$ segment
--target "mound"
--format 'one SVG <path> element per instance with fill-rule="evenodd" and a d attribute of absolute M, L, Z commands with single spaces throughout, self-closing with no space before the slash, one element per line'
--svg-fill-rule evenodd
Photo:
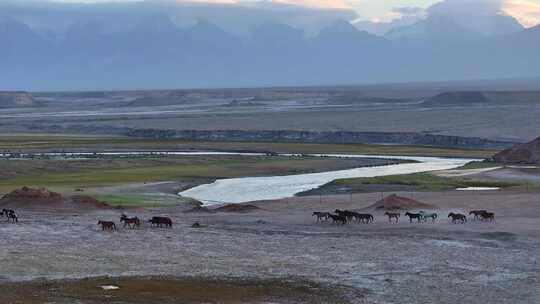
<path fill-rule="evenodd" d="M 382 199 L 367 208 L 378 210 L 401 210 L 422 209 L 433 209 L 434 206 L 414 200 L 409 198 L 403 197 L 393 194 Z"/>
<path fill-rule="evenodd" d="M 197 206 L 193 208 L 185 211 L 182 212 L 184 213 L 213 213 L 213 211 L 205 207 L 199 206 Z"/>
<path fill-rule="evenodd" d="M 540 165 L 540 137 L 528 143 L 517 145 L 514 147 L 500 152 L 493 156 L 493 159 L 497 162 L 501 163 L 514 164 L 533 164 Z"/>
<path fill-rule="evenodd" d="M 33 106 L 37 104 L 36 103 L 32 95 L 26 92 L 0 92 L 0 108 L 23 107 Z"/>
<path fill-rule="evenodd" d="M 78 195 L 80 196 L 75 196 L 71 197 L 71 202 L 79 207 L 86 208 L 96 208 L 101 209 L 110 208 L 112 207 L 105 202 L 100 201 L 90 196 L 82 195 Z"/>
<path fill-rule="evenodd" d="M 52 204 L 63 204 L 64 200 L 61 194 L 54 192 L 48 190 L 44 188 L 38 189 L 34 189 L 27 187 L 23 187 L 23 188 L 15 190 L 3 196 L 0 200 L 0 204 L 15 204 L 20 203 L 37 205 Z"/>
<path fill-rule="evenodd" d="M 229 212 L 244 213 L 257 211 L 262 210 L 264 210 L 256 206 L 247 204 L 229 204 L 218 208 L 214 209 L 214 211 L 219 212 Z"/>
<path fill-rule="evenodd" d="M 438 95 L 427 99 L 421 104 L 424 106 L 437 107 L 460 106 L 464 106 L 476 104 L 487 104 L 491 101 L 481 92 L 446 92 Z"/>

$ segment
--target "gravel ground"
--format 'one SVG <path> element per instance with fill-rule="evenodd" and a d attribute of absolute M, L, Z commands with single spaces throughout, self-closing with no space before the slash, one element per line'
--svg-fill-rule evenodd
<path fill-rule="evenodd" d="M 71 211 L 59 213 L 54 210 L 19 210 L 21 221 L 17 224 L 0 223 L 0 235 L 4 244 L 0 248 L 0 285 L 39 279 L 68 279 L 105 276 L 125 277 L 154 275 L 180 277 L 294 279 L 347 286 L 365 294 L 365 300 L 351 296 L 350 303 L 540 303 L 540 210 L 537 198 L 540 193 L 507 191 L 472 193 L 451 192 L 415 194 L 414 198 L 438 206 L 439 220 L 436 224 L 411 224 L 403 219 L 399 224 L 388 224 L 382 214 L 377 214 L 375 223 L 370 225 L 354 224 L 343 226 L 315 222 L 310 213 L 315 210 L 327 211 L 337 208 L 362 208 L 372 203 L 380 194 L 360 194 L 352 196 L 308 197 L 256 203 L 267 210 L 248 214 L 182 214 L 180 208 L 157 209 L 137 211 L 137 217 L 148 218 L 157 214 L 171 216 L 175 223 L 173 229 L 152 228 L 145 224 L 139 230 L 121 229 L 116 233 L 102 232 L 96 225 L 98 220 L 118 220 L 119 210 L 102 210 L 83 213 Z M 446 215 L 450 210 L 463 212 L 482 207 L 497 212 L 496 223 L 470 222 L 464 225 L 448 223 Z M 190 228 L 194 222 L 201 222 L 203 228 Z"/>

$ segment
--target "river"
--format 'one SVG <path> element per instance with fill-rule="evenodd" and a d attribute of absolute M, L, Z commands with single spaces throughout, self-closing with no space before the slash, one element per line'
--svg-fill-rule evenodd
<path fill-rule="evenodd" d="M 198 186 L 179 193 L 179 195 L 193 198 L 201 201 L 205 205 L 211 205 L 227 203 L 240 203 L 252 201 L 278 199 L 291 197 L 298 193 L 316 188 L 337 179 L 350 178 L 383 176 L 401 174 L 407 174 L 432 171 L 453 169 L 475 160 L 469 159 L 426 157 L 392 156 L 354 155 L 325 154 L 317 156 L 347 157 L 380 158 L 417 161 L 414 163 L 409 163 L 372 167 L 366 167 L 344 170 L 304 174 L 281 176 L 235 178 L 218 180 L 212 183 Z"/>

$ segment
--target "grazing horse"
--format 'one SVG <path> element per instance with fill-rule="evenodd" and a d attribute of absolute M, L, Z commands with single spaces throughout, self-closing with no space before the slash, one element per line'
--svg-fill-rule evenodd
<path fill-rule="evenodd" d="M 465 215 L 464 214 L 454 213 L 449 213 L 448 218 L 451 218 L 452 223 L 457 223 L 459 221 L 463 224 L 467 222 L 467 219 Z"/>
<path fill-rule="evenodd" d="M 406 212 L 405 215 L 409 217 L 410 223 L 414 222 L 413 221 L 413 219 L 417 219 L 418 223 L 421 223 L 423 219 L 423 215 L 420 213 L 414 213 Z"/>
<path fill-rule="evenodd" d="M 364 224 L 368 224 L 374 221 L 374 219 L 373 215 L 369 214 L 365 214 L 355 213 L 354 216 L 355 219 Z"/>
<path fill-rule="evenodd" d="M 127 226 L 132 229 L 137 228 L 135 227 L 140 227 L 140 221 L 138 217 L 129 218 L 124 214 L 122 214 L 119 221 L 124 223 L 123 227 L 125 228 Z"/>
<path fill-rule="evenodd" d="M 329 218 L 330 213 L 326 212 L 313 212 L 312 216 L 316 216 L 317 218 L 317 222 L 323 220 L 327 221 Z"/>
<path fill-rule="evenodd" d="M 418 212 L 423 215 L 422 216 L 425 223 L 429 217 L 430 219 L 431 217 L 431 222 L 434 223 L 438 216 L 437 213 L 427 213 L 423 211 Z"/>
<path fill-rule="evenodd" d="M 152 224 L 153 227 L 154 225 L 161 228 L 161 227 L 166 226 L 164 227 L 172 228 L 172 221 L 170 218 L 166 217 L 152 217 L 148 222 Z"/>
<path fill-rule="evenodd" d="M 473 210 L 469 212 L 469 215 L 474 215 L 474 219 L 472 220 L 476 220 L 475 221 L 479 219 L 480 219 L 481 214 L 487 212 L 486 210 Z"/>
<path fill-rule="evenodd" d="M 392 219 L 395 219 L 395 223 L 398 223 L 400 217 L 400 213 L 396 213 L 387 212 L 383 213 L 388 216 L 388 219 L 390 223 L 392 223 Z"/>
<path fill-rule="evenodd" d="M 110 221 L 98 221 L 98 225 L 101 225 L 102 229 L 102 231 L 109 230 L 109 231 L 113 231 L 117 230 L 115 223 Z"/>
<path fill-rule="evenodd" d="M 329 214 L 329 217 L 332 219 L 333 223 L 340 224 L 344 225 L 347 224 L 347 217 L 342 215 L 337 215 Z"/>
<path fill-rule="evenodd" d="M 495 214 L 492 212 L 488 212 L 486 211 L 479 214 L 481 220 L 484 221 L 489 221 L 491 222 L 495 220 Z"/>

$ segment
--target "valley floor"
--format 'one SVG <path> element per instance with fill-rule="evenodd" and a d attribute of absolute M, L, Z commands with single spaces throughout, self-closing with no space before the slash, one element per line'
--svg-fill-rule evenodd
<path fill-rule="evenodd" d="M 116 282 L 121 289 L 133 290 L 129 277 L 163 276 L 182 280 L 197 279 L 249 279 L 255 281 L 273 280 L 292 282 L 312 282 L 335 287 L 341 298 L 318 298 L 320 303 L 533 303 L 540 301 L 540 265 L 540 219 L 539 192 L 519 190 L 481 192 L 438 192 L 398 193 L 435 206 L 440 219 L 435 223 L 411 224 L 402 216 L 400 224 L 389 224 L 382 213 L 375 213 L 375 223 L 369 225 L 353 224 L 338 226 L 328 223 L 316 223 L 310 212 L 339 209 L 363 209 L 379 199 L 382 194 L 364 194 L 303 197 L 252 203 L 265 210 L 244 214 L 223 213 L 211 214 L 183 213 L 187 206 L 140 209 L 78 211 L 74 209 L 19 209 L 21 220 L 17 225 L 0 222 L 0 231 L 5 245 L 0 248 L 0 289 L 5 290 L 15 282 L 26 281 L 99 277 L 88 282 L 73 282 L 55 290 L 47 299 L 63 303 L 72 296 L 69 291 L 87 285 L 80 298 L 103 299 L 108 292 L 99 290 L 99 285 Z M 145 222 L 140 229 L 120 229 L 117 233 L 103 232 L 96 225 L 98 220 L 118 220 L 122 212 L 145 219 L 155 215 L 170 216 L 174 222 L 173 229 L 152 228 Z M 467 212 L 472 209 L 488 209 L 496 212 L 496 221 L 492 223 L 471 221 L 463 225 L 449 223 L 446 216 L 449 211 Z M 38 294 L 53 283 L 18 285 Z M 25 303 L 25 294 L 7 291 L 11 303 Z M 172 303 L 182 297 L 166 287 L 161 293 L 170 293 L 163 303 Z M 299 291 L 297 300 L 283 299 L 284 303 L 314 303 L 313 299 L 302 298 Z M 134 297 L 118 298 L 118 303 L 138 303 Z M 253 303 L 261 303 L 272 298 L 253 298 Z M 200 223 L 202 228 L 190 228 L 194 222 Z M 120 277 L 125 279 L 111 279 L 103 276 Z M 215 298 L 208 302 L 220 302 Z"/>

